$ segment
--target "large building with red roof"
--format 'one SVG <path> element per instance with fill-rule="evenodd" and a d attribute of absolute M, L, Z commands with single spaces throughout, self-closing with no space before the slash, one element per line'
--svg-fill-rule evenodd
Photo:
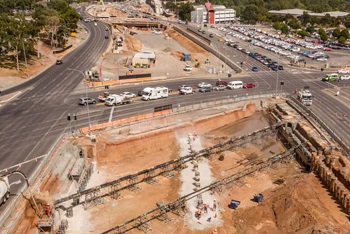
<path fill-rule="evenodd" d="M 236 16 L 236 11 L 233 9 L 227 9 L 225 6 L 221 5 L 214 5 L 209 1 L 204 5 L 194 6 L 194 11 L 191 12 L 191 22 L 193 23 L 202 24 L 218 24 L 229 23 L 234 21 Z"/>

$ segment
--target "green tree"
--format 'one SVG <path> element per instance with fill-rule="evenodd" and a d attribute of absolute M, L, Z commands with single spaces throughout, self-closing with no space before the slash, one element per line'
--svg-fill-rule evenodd
<path fill-rule="evenodd" d="M 332 35 L 332 36 L 336 38 L 340 37 L 341 32 L 339 28 L 337 28 L 333 30 Z"/>
<path fill-rule="evenodd" d="M 318 30 L 319 36 L 320 34 L 320 39 L 323 41 L 327 41 L 328 40 L 328 36 L 323 28 L 321 28 Z"/>
<path fill-rule="evenodd" d="M 284 24 L 283 24 L 281 28 L 281 32 L 285 34 L 289 33 L 290 31 L 290 29 L 288 25 Z"/>
<path fill-rule="evenodd" d="M 291 28 L 295 29 L 299 29 L 300 27 L 300 25 L 297 20 L 293 19 L 289 21 L 288 24 Z"/>
<path fill-rule="evenodd" d="M 344 39 L 349 39 L 349 30 L 347 29 L 343 29 L 340 34 L 340 36 L 346 38 Z"/>
<path fill-rule="evenodd" d="M 346 43 L 347 39 L 345 37 L 341 36 L 338 38 L 338 42 L 344 44 Z"/>
<path fill-rule="evenodd" d="M 298 35 L 299 35 L 303 38 L 307 36 L 308 36 L 309 33 L 304 29 L 306 28 L 302 28 L 302 29 L 298 31 Z"/>
<path fill-rule="evenodd" d="M 191 11 L 195 10 L 194 9 L 192 4 L 190 3 L 181 3 L 178 8 L 179 10 L 179 16 L 181 19 L 190 21 L 191 19 Z"/>
<path fill-rule="evenodd" d="M 305 26 L 309 23 L 311 23 L 311 17 L 309 13 L 305 11 L 304 11 L 302 16 L 300 17 L 301 23 L 304 27 Z"/>
<path fill-rule="evenodd" d="M 260 10 L 256 5 L 248 5 L 245 9 L 241 16 L 241 20 L 245 21 L 246 22 L 255 24 L 256 22 L 260 21 L 261 17 Z"/>
<path fill-rule="evenodd" d="M 306 29 L 306 31 L 310 33 L 311 34 L 315 32 L 315 30 L 314 26 L 308 26 Z"/>

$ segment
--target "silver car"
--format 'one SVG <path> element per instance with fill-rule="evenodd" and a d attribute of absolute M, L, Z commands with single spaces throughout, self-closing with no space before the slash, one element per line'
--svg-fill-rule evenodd
<path fill-rule="evenodd" d="M 78 104 L 81 105 L 96 104 L 96 100 L 92 98 L 87 97 L 83 97 L 79 99 Z"/>

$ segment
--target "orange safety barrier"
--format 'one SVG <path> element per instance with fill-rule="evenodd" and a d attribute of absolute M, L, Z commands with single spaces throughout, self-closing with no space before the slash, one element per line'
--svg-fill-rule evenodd
<path fill-rule="evenodd" d="M 80 132 L 83 133 L 85 133 L 89 131 L 89 130 L 92 131 L 106 128 L 111 126 L 115 126 L 128 123 L 135 122 L 140 120 L 145 119 L 156 117 L 172 113 L 172 111 L 170 108 L 169 110 L 165 110 L 158 112 L 152 113 L 148 113 L 141 115 L 134 116 L 123 119 L 117 120 L 111 122 L 94 125 L 93 126 L 80 128 Z"/>

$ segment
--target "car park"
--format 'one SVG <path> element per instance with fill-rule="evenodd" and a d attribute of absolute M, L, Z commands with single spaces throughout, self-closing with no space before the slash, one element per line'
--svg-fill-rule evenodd
<path fill-rule="evenodd" d="M 253 88 L 256 86 L 255 83 L 245 83 L 243 86 L 244 89 Z"/>
<path fill-rule="evenodd" d="M 214 87 L 213 90 L 216 91 L 223 91 L 227 88 L 226 87 L 225 85 L 218 85 Z"/>
<path fill-rule="evenodd" d="M 124 92 L 119 95 L 122 96 L 123 96 L 127 98 L 132 98 L 136 97 L 136 94 L 129 92 Z"/>
<path fill-rule="evenodd" d="M 63 62 L 62 60 L 57 60 L 56 63 L 56 65 L 60 65 L 64 63 Z"/>
<path fill-rule="evenodd" d="M 95 104 L 96 102 L 96 100 L 92 98 L 87 97 L 83 97 L 79 99 L 78 104 L 81 105 Z"/>
<path fill-rule="evenodd" d="M 254 72 L 258 72 L 259 71 L 258 67 L 252 67 L 252 71 Z"/>
<path fill-rule="evenodd" d="M 341 77 L 340 75 L 340 80 L 349 80 L 350 79 L 350 75 L 342 75 Z"/>
<path fill-rule="evenodd" d="M 198 84 L 199 89 L 200 88 L 205 87 L 210 87 L 211 89 L 212 85 L 211 84 L 204 82 L 202 82 Z"/>

